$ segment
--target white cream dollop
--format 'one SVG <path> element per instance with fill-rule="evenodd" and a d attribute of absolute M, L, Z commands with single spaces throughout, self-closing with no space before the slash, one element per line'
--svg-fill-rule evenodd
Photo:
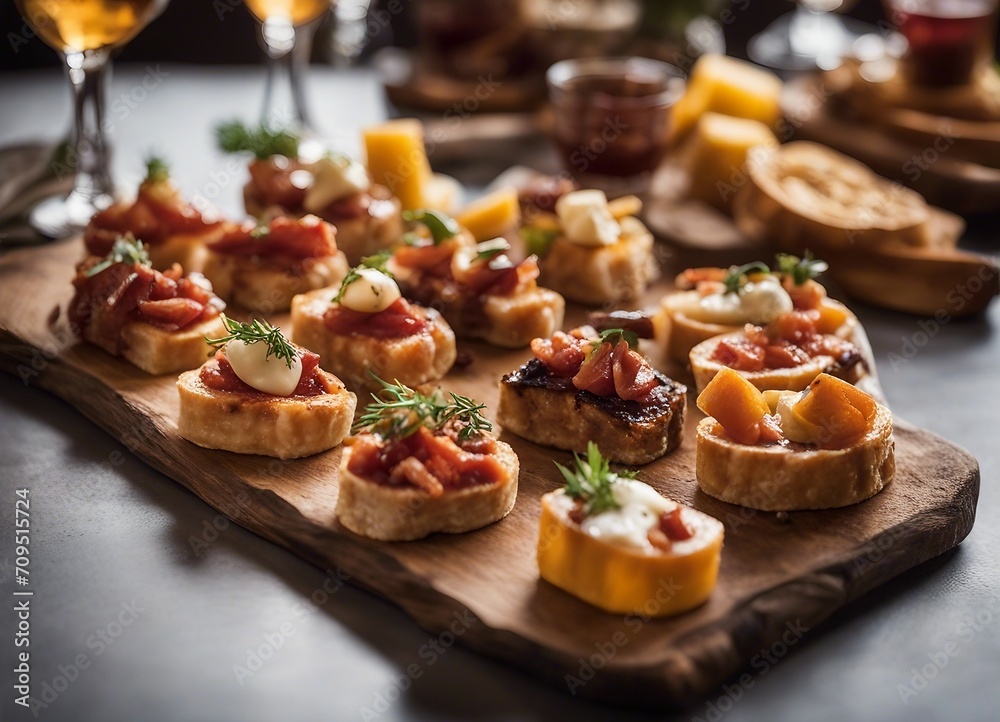
<path fill-rule="evenodd" d="M 400 289 L 394 280 L 388 275 L 374 268 L 360 268 L 355 270 L 359 277 L 348 284 L 340 298 L 339 302 L 342 306 L 358 312 L 373 313 L 384 311 L 397 300 L 401 297 Z"/>
<path fill-rule="evenodd" d="M 652 548 L 648 538 L 649 531 L 658 526 L 660 514 L 675 509 L 675 504 L 659 495 L 653 488 L 639 481 L 628 479 L 619 479 L 613 486 L 615 499 L 621 507 L 586 517 L 580 526 L 586 534 L 609 543 L 641 549 Z"/>
<path fill-rule="evenodd" d="M 345 157 L 336 158 L 325 156 L 314 163 L 312 167 L 313 180 L 307 191 L 303 204 L 305 209 L 310 212 L 318 212 L 333 202 L 354 194 L 368 190 L 371 184 L 366 168 L 363 164 Z"/>
<path fill-rule="evenodd" d="M 232 340 L 225 346 L 225 354 L 233 370 L 242 381 L 257 390 L 275 396 L 290 396 L 298 385 L 302 375 L 302 365 L 300 356 L 295 354 L 289 367 L 285 359 L 279 358 L 272 354 L 268 356 L 268 344 L 261 342 L 247 344 L 240 340 Z"/>
<path fill-rule="evenodd" d="M 747 282 L 738 293 L 713 293 L 703 296 L 696 291 L 691 291 L 677 295 L 671 304 L 673 308 L 695 321 L 731 325 L 739 325 L 747 323 L 762 324 L 769 323 L 782 314 L 791 312 L 794 308 L 791 298 L 778 279 L 773 277 L 766 277 L 756 281 Z"/>
<path fill-rule="evenodd" d="M 791 441 L 802 443 L 811 443 L 816 441 L 822 429 L 806 421 L 794 411 L 794 406 L 800 402 L 809 392 L 808 388 L 801 392 L 786 391 L 782 393 L 777 403 L 776 411 L 783 436 Z"/>
<path fill-rule="evenodd" d="M 604 191 L 590 189 L 571 192 L 560 197 L 556 204 L 556 211 L 561 226 L 567 239 L 580 245 L 589 246 L 611 245 L 618 241 L 621 235 L 621 227 L 611 214 Z"/>

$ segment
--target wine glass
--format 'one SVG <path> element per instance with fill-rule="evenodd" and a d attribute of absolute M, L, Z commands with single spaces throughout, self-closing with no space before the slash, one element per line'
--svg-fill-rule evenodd
<path fill-rule="evenodd" d="M 268 60 L 268 73 L 261 119 L 261 124 L 296 130 L 305 142 L 306 154 L 310 145 L 315 143 L 315 130 L 305 97 L 304 78 L 308 67 L 314 35 L 323 18 L 333 5 L 334 0 L 245 0 L 247 7 L 260 22 L 262 43 Z M 290 102 L 279 99 L 279 95 L 290 96 Z"/>
<path fill-rule="evenodd" d="M 105 208 L 113 202 L 114 189 L 109 168 L 110 147 L 103 128 L 112 52 L 129 41 L 166 7 L 168 0 L 14 0 L 20 13 L 42 39 L 60 54 L 72 88 L 74 121 L 67 162 L 76 172 L 73 189 L 66 198 L 54 197 L 39 203 L 30 214 L 30 224 L 42 235 L 54 238 L 65 237 L 84 228 L 94 213 Z"/>
<path fill-rule="evenodd" d="M 857 0 L 795 0 L 795 11 L 781 16 L 748 42 L 747 51 L 749 58 L 758 64 L 784 71 L 800 71 L 835 68 L 848 53 L 855 40 L 869 29 L 857 21 L 846 20 L 836 13 L 844 12 L 854 5 Z"/>

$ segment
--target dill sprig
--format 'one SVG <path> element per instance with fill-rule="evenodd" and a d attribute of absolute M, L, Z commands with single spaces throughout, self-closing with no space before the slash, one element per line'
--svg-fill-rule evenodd
<path fill-rule="evenodd" d="M 219 148 L 227 153 L 251 152 L 257 158 L 262 160 L 278 155 L 294 158 L 298 156 L 299 144 L 299 137 L 290 130 L 272 128 L 263 123 L 255 127 L 249 127 L 237 119 L 216 126 L 216 138 Z"/>
<path fill-rule="evenodd" d="M 726 288 L 726 293 L 739 293 L 746 281 L 746 276 L 752 273 L 770 273 L 770 268 L 763 262 L 757 261 L 739 266 L 734 266 L 730 268 L 723 282 Z"/>
<path fill-rule="evenodd" d="M 150 266 L 151 264 L 145 245 L 139 240 L 135 239 L 130 232 L 124 236 L 119 236 L 114 242 L 111 250 L 104 260 L 86 270 L 86 276 L 91 277 L 103 271 L 112 265 L 118 263 L 123 263 Z"/>
<path fill-rule="evenodd" d="M 487 407 L 470 398 L 450 392 L 446 399 L 439 390 L 430 395 L 423 394 L 397 381 L 389 383 L 368 372 L 382 387 L 380 392 L 371 394 L 372 402 L 365 407 L 365 412 L 352 427 L 353 432 L 367 430 L 387 440 L 406 438 L 423 426 L 436 431 L 451 421 L 461 425 L 458 435 L 459 441 L 466 441 L 478 434 L 492 430 L 492 424 L 480 413 Z"/>
<path fill-rule="evenodd" d="M 452 218 L 438 211 L 430 209 L 420 209 L 403 211 L 403 219 L 410 222 L 420 222 L 429 229 L 435 246 L 457 235 L 461 230 L 459 224 Z"/>
<path fill-rule="evenodd" d="M 144 182 L 151 183 L 163 182 L 169 179 L 170 173 L 169 164 L 161 157 L 150 155 L 146 160 L 146 174 Z"/>
<path fill-rule="evenodd" d="M 229 318 L 224 314 L 220 315 L 228 334 L 216 339 L 206 337 L 206 341 L 217 351 L 232 340 L 238 340 L 248 345 L 263 343 L 267 345 L 267 351 L 265 359 L 273 355 L 277 358 L 285 361 L 286 365 L 291 368 L 293 361 L 298 355 L 298 351 L 285 337 L 280 329 L 260 319 L 256 319 L 249 323 L 245 323 Z"/>
<path fill-rule="evenodd" d="M 802 258 L 793 255 L 781 253 L 776 255 L 778 273 L 792 277 L 795 286 L 802 285 L 808 281 L 816 278 L 830 268 L 824 260 L 816 259 L 808 249 Z"/>
<path fill-rule="evenodd" d="M 614 495 L 614 485 L 618 480 L 635 478 L 638 471 L 611 472 L 609 462 L 601 453 L 596 443 L 588 440 L 586 460 L 574 453 L 575 469 L 571 470 L 558 462 L 554 461 L 566 481 L 565 492 L 570 498 L 581 500 L 584 504 L 585 515 L 593 515 L 621 507 Z"/>
<path fill-rule="evenodd" d="M 347 288 L 354 282 L 362 278 L 358 271 L 364 268 L 368 268 L 377 270 L 389 277 L 393 279 L 393 275 L 388 269 L 387 265 L 388 261 L 392 256 L 392 252 L 386 249 L 373 255 L 362 258 L 360 264 L 350 269 L 340 285 L 338 292 L 332 300 L 332 302 L 339 302 L 342 298 Z"/>

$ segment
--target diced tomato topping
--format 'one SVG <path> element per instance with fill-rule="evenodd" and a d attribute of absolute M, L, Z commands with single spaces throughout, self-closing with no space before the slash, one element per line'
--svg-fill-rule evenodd
<path fill-rule="evenodd" d="M 324 324 L 334 333 L 340 335 L 359 335 L 377 338 L 401 338 L 411 336 L 424 330 L 428 324 L 425 317 L 413 306 L 401 297 L 383 311 L 375 313 L 358 312 L 338 304 L 330 307 L 324 315 Z"/>
<path fill-rule="evenodd" d="M 602 343 L 593 348 L 577 373 L 573 378 L 573 383 L 576 388 L 588 391 L 596 395 L 605 397 L 614 396 L 616 391 L 613 373 L 614 348 L 608 343 Z"/>
<path fill-rule="evenodd" d="M 243 382 L 235 372 L 225 355 L 224 350 L 219 350 L 215 356 L 203 365 L 199 373 L 200 378 L 205 385 L 214 390 L 232 392 L 253 397 L 266 397 L 267 395 Z M 302 371 L 299 383 L 293 392 L 292 396 L 317 396 L 329 391 L 326 378 L 319 369 L 319 355 L 297 346 L 302 366 Z"/>
<path fill-rule="evenodd" d="M 266 159 L 253 161 L 249 166 L 250 177 L 249 192 L 263 207 L 277 206 L 292 212 L 301 212 L 306 194 L 306 188 L 292 184 L 292 175 L 295 171 L 303 170 L 303 165 L 296 160 L 280 156 L 273 156 Z"/>
<path fill-rule="evenodd" d="M 815 320 L 808 312 L 793 311 L 782 315 L 772 321 L 767 328 L 767 334 L 770 339 L 785 341 L 800 345 L 813 337 L 816 332 Z"/>
<path fill-rule="evenodd" d="M 724 338 L 718 344 L 712 356 L 712 360 L 736 370 L 751 371 L 759 371 L 764 368 L 765 348 L 741 339 Z"/>
<path fill-rule="evenodd" d="M 420 489 L 433 496 L 440 496 L 443 492 L 495 483 L 503 477 L 503 470 L 494 455 L 476 453 L 461 446 L 447 435 L 434 433 L 425 427 L 407 437 L 386 443 L 372 435 L 364 434 L 354 439 L 348 469 L 357 476 L 387 486 L 410 486 Z M 429 475 L 438 485 L 428 481 L 425 474 Z"/>
<path fill-rule="evenodd" d="M 773 369 L 797 367 L 809 361 L 810 356 L 803 348 L 784 341 L 778 341 L 763 348 L 764 353 L 763 368 Z"/>
<path fill-rule="evenodd" d="M 516 265 L 512 264 L 491 268 L 490 263 L 480 262 L 474 265 L 475 270 L 471 278 L 467 279 L 462 287 L 465 295 L 474 297 L 483 295 L 510 296 L 517 288 L 538 278 L 539 272 L 536 256 L 532 255 Z"/>
<path fill-rule="evenodd" d="M 782 285 L 791 298 L 795 310 L 806 310 L 817 309 L 823 300 L 827 296 L 826 291 L 821 284 L 811 279 L 800 285 L 796 284 L 791 276 L 785 276 L 782 280 Z"/>
<path fill-rule="evenodd" d="M 119 353 L 122 327 L 130 321 L 141 320 L 172 331 L 179 330 L 217 315 L 224 305 L 218 298 L 190 278 L 173 279 L 174 271 L 179 272 L 179 266 L 164 274 L 142 265 L 121 263 L 115 263 L 95 274 L 88 276 L 88 270 L 94 267 L 99 260 L 94 259 L 80 267 L 78 274 L 74 281 L 76 292 L 69 306 L 70 320 L 77 333 L 112 353 Z"/>
<path fill-rule="evenodd" d="M 433 245 L 429 240 L 426 244 L 416 245 L 403 245 L 395 250 L 393 260 L 398 264 L 403 267 L 421 271 L 433 277 L 442 278 L 450 275 L 451 259 L 458 247 L 457 241 L 446 241 L 438 245 Z"/>
<path fill-rule="evenodd" d="M 258 232 L 252 222 L 233 227 L 219 239 L 208 246 L 214 252 L 231 255 L 270 257 L 277 256 L 298 260 L 310 258 L 324 258 L 334 255 L 337 251 L 334 228 L 328 223 L 312 215 L 297 219 L 278 217 L 269 222 L 266 232 Z"/>
<path fill-rule="evenodd" d="M 219 221 L 206 221 L 200 212 L 182 199 L 170 181 L 147 181 L 140 185 L 134 204 L 117 203 L 98 213 L 92 218 L 84 232 L 84 239 L 88 252 L 96 256 L 104 256 L 109 253 L 115 240 L 120 236 L 130 233 L 136 238 L 149 245 L 155 245 L 176 234 L 194 233 L 219 226 Z"/>
<path fill-rule="evenodd" d="M 725 279 L 728 273 L 727 269 L 712 267 L 688 268 L 675 278 L 675 285 L 681 289 L 687 290 L 696 288 L 699 284 L 704 282 L 715 283 L 722 283 Z"/>
<path fill-rule="evenodd" d="M 576 375 L 586 357 L 583 343 L 579 339 L 558 330 L 550 339 L 535 338 L 531 342 L 531 350 L 535 355 L 554 375 L 562 377 L 570 377 Z"/>
<path fill-rule="evenodd" d="M 613 376 L 616 394 L 621 398 L 628 400 L 640 400 L 660 384 L 651 367 L 641 355 L 628 347 L 628 343 L 622 339 L 615 349 L 615 357 L 612 364 Z"/>
<path fill-rule="evenodd" d="M 191 323 L 201 315 L 204 309 L 203 305 L 191 299 L 179 297 L 145 301 L 138 304 L 139 318 L 144 321 L 173 330 L 182 328 Z"/>
<path fill-rule="evenodd" d="M 764 416 L 758 425 L 760 432 L 757 441 L 764 444 L 773 443 L 784 438 L 778 418 L 769 414 Z"/>
<path fill-rule="evenodd" d="M 687 540 L 693 536 L 693 532 L 686 524 L 682 518 L 682 508 L 679 506 L 669 512 L 664 512 L 660 515 L 659 524 L 659 528 L 671 542 Z"/>

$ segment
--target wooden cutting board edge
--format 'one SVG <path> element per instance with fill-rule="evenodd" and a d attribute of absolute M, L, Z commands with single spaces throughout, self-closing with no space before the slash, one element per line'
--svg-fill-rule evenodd
<path fill-rule="evenodd" d="M 794 581 L 768 589 L 745 601 L 733 614 L 677 640 L 662 666 L 629 668 L 610 665 L 575 690 L 581 697 L 633 707 L 672 710 L 694 702 L 717 689 L 720 682 L 747 668 L 753 656 L 782 638 L 787 622 L 813 628 L 841 607 L 897 575 L 959 544 L 973 528 L 980 478 L 977 462 L 963 449 L 971 473 L 957 484 L 951 505 L 920 518 L 923 523 L 890 527 L 859 549 L 863 556 L 848 555 Z M 177 481 L 226 516 L 251 531 L 286 548 L 322 569 L 339 568 L 353 577 L 362 566 L 368 580 L 359 585 L 402 607 L 422 628 L 436 635 L 448 630 L 453 613 L 467 611 L 459 601 L 415 577 L 400 561 L 383 552 L 379 544 L 358 538 L 348 541 L 329 531 L 319 533 L 294 505 L 268 490 L 254 489 L 258 503 L 233 505 L 221 499 L 202 474 L 176 474 L 162 457 L 162 433 L 148 416 L 140 426 L 134 426 L 135 414 L 107 412 L 129 402 L 91 375 L 55 357 L 34 380 L 38 386 L 64 399 L 154 468 Z M 581 661 L 511 632 L 474 624 L 458 641 L 476 651 L 514 664 L 554 686 L 569 689 L 568 674 L 582 680 Z M 0 368 L 17 376 L 40 352 L 8 330 L 0 328 Z M 955 448 L 950 442 L 922 430 L 929 440 Z M 904 422 L 897 422 L 900 428 L 914 428 Z M 783 607 L 789 614 L 775 612 Z"/>

